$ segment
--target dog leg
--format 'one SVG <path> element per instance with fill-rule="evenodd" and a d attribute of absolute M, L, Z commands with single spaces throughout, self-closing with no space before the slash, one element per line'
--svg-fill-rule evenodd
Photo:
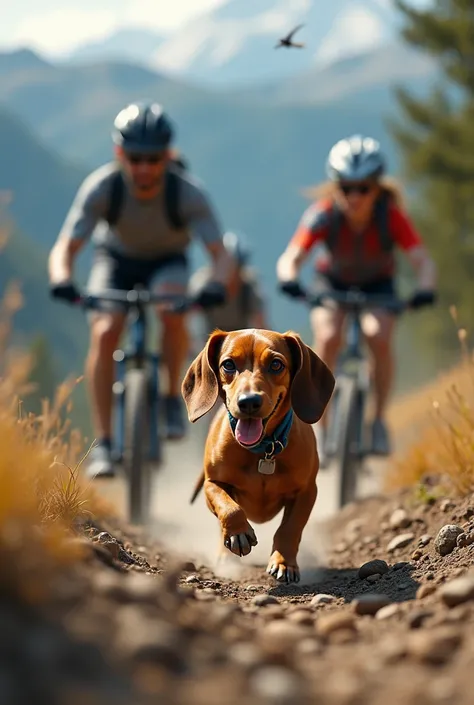
<path fill-rule="evenodd" d="M 206 479 L 204 486 L 208 506 L 218 519 L 220 523 L 221 527 L 224 546 L 233 553 L 238 556 L 244 556 L 249 554 L 252 548 L 257 545 L 257 539 L 253 529 L 248 522 L 244 512 L 241 507 L 230 497 L 223 484 Z"/>
<path fill-rule="evenodd" d="M 300 578 L 299 569 L 297 563 L 297 554 L 303 531 L 307 523 L 317 496 L 317 489 L 316 484 L 312 482 L 308 488 L 302 492 L 291 502 L 286 505 L 281 524 L 274 536 L 272 554 L 266 571 L 279 581 L 284 583 L 299 582 Z"/>

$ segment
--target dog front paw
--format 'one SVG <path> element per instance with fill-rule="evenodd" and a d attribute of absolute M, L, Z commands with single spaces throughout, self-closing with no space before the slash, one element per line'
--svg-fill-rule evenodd
<path fill-rule="evenodd" d="M 253 528 L 247 523 L 247 526 L 243 532 L 225 536 L 224 539 L 224 546 L 234 554 L 240 557 L 248 555 L 251 551 L 252 547 L 256 546 L 258 542 Z"/>
<path fill-rule="evenodd" d="M 285 558 L 276 550 L 272 555 L 266 570 L 267 573 L 271 575 L 280 582 L 288 584 L 292 583 L 296 583 L 300 581 L 300 573 L 296 562 L 291 564 L 285 560 Z"/>

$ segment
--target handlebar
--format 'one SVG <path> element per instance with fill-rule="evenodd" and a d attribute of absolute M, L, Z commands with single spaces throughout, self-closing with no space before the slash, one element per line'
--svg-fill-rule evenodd
<path fill-rule="evenodd" d="M 383 308 L 389 311 L 395 315 L 399 315 L 410 308 L 409 301 L 401 299 L 396 296 L 389 294 L 376 294 L 372 295 L 363 293 L 359 290 L 350 290 L 346 291 L 335 291 L 325 292 L 318 294 L 313 294 L 306 292 L 304 299 L 311 307 L 324 307 L 329 302 L 334 302 L 346 310 L 361 312 L 366 309 L 371 308 Z"/>
<path fill-rule="evenodd" d="M 104 291 L 99 294 L 92 294 L 86 291 L 82 292 L 76 304 L 87 309 L 99 309 L 101 303 L 119 303 L 124 304 L 129 308 L 137 305 L 142 306 L 166 304 L 168 309 L 174 313 L 184 313 L 198 305 L 194 298 L 180 294 L 157 294 L 144 289 L 120 290 L 109 289 Z"/>

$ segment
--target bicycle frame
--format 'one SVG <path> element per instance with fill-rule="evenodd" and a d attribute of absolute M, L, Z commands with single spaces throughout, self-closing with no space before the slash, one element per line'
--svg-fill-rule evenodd
<path fill-rule="evenodd" d="M 159 371 L 160 354 L 147 352 L 147 316 L 145 304 L 139 300 L 129 305 L 126 328 L 129 334 L 129 343 L 126 349 L 117 349 L 113 354 L 116 370 L 115 381 L 113 389 L 115 398 L 115 417 L 114 421 L 115 431 L 113 435 L 113 454 L 116 459 L 122 459 L 124 448 L 124 383 L 125 373 L 128 367 L 142 369 L 149 364 L 150 420 L 150 459 L 158 462 L 160 455 L 159 438 L 157 433 L 159 408 Z"/>

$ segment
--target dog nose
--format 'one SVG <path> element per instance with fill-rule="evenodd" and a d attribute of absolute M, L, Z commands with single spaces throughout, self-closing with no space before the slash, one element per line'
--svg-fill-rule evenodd
<path fill-rule="evenodd" d="M 250 414 L 257 412 L 261 407 L 263 403 L 262 395 L 255 393 L 245 394 L 240 395 L 237 402 L 239 410 L 243 413 Z"/>

